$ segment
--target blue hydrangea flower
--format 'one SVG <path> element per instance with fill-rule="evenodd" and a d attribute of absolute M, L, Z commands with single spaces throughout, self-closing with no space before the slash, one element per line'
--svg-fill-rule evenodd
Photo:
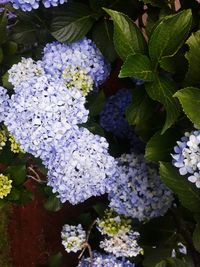
<path fill-rule="evenodd" d="M 7 90 L 4 88 L 0 86 L 0 123 L 4 121 L 5 117 L 6 112 L 7 114 L 8 103 L 9 97 L 7 93 Z"/>
<path fill-rule="evenodd" d="M 93 253 L 93 257 L 92 266 L 95 267 L 135 267 L 135 265 L 129 261 L 123 258 L 119 260 L 113 255 L 107 254 L 103 254 L 94 251 Z M 89 258 L 85 258 L 83 257 L 79 263 L 77 267 L 90 267 L 91 265 L 91 259 Z"/>
<path fill-rule="evenodd" d="M 11 0 L 11 2 L 14 8 L 17 9 L 22 9 L 24 11 L 31 11 L 33 9 L 38 9 L 41 1 L 39 0 Z M 68 1 L 66 0 L 42 0 L 42 2 L 45 7 L 46 8 L 50 8 L 48 7 L 55 6 L 53 7 L 60 5 L 58 4 L 63 4 Z"/>
<path fill-rule="evenodd" d="M 188 178 L 189 181 L 196 184 L 197 187 L 200 188 L 200 132 L 199 130 L 195 130 L 190 133 L 186 132 L 184 136 L 181 139 L 181 141 L 177 141 L 177 146 L 174 147 L 174 154 L 172 154 L 173 160 L 173 165 L 179 169 L 179 173 L 182 175 L 189 175 Z"/>
<path fill-rule="evenodd" d="M 99 49 L 96 46 L 90 39 L 84 38 L 78 41 L 71 44 L 63 44 L 56 42 L 51 43 L 47 44 L 44 50 L 43 62 L 45 70 L 47 73 L 52 75 L 52 77 L 56 77 L 61 78 L 66 68 L 70 68 L 70 66 L 77 67 L 85 72 L 92 78 L 94 82 L 97 87 L 106 80 L 110 72 L 110 66 L 105 60 Z"/>
<path fill-rule="evenodd" d="M 172 192 L 161 182 L 160 178 L 156 169 L 146 163 L 144 159 L 143 155 L 138 155 L 131 153 L 133 154 L 123 154 L 118 160 L 118 176 L 119 178 L 115 180 L 115 183 L 109 195 L 110 202 L 109 206 L 113 209 L 118 213 L 134 218 L 136 218 L 141 221 L 148 220 L 152 218 L 164 215 L 172 204 L 173 198 Z"/>
<path fill-rule="evenodd" d="M 88 112 L 85 108 L 85 99 L 78 90 L 74 89 L 69 91 L 61 81 L 51 81 L 45 76 L 41 76 L 36 79 L 32 79 L 19 85 L 19 86 L 15 88 L 16 93 L 12 95 L 9 104 L 9 108 L 5 120 L 5 124 L 10 132 L 14 137 L 24 151 L 32 154 L 37 157 L 40 157 L 45 160 L 49 153 L 50 147 L 59 143 L 63 136 L 71 136 L 71 129 L 77 125 L 87 121 Z"/>
<path fill-rule="evenodd" d="M 40 0 L 11 0 L 11 2 L 14 8 L 17 9 L 21 9 L 23 11 L 31 11 L 33 9 L 37 9 L 39 8 L 39 4 Z"/>
<path fill-rule="evenodd" d="M 60 4 L 65 4 L 63 3 L 67 2 L 67 0 L 42 0 L 42 2 L 46 9 L 47 8 L 48 8 L 52 6 L 54 7 L 59 5 Z"/>
<path fill-rule="evenodd" d="M 120 137 L 127 137 L 127 135 L 131 132 L 131 128 L 128 123 L 125 117 L 125 112 L 127 107 L 131 104 L 132 98 L 132 93 L 130 89 L 121 89 L 114 95 L 109 97 L 106 102 L 102 111 L 100 114 L 100 124 L 102 128 L 109 132 L 113 133 L 115 136 Z"/>
<path fill-rule="evenodd" d="M 60 142 L 59 146 L 55 148 L 55 153 L 51 153 L 52 155 L 51 159 L 47 162 L 48 168 L 48 185 L 52 187 L 54 193 L 57 193 L 62 203 L 68 201 L 72 204 L 77 204 L 83 202 L 92 196 L 98 196 L 103 194 L 111 189 L 116 170 L 116 163 L 113 157 L 110 156 L 108 152 L 108 144 L 105 138 L 93 134 L 84 128 L 79 128 L 72 138 L 69 145 Z"/>

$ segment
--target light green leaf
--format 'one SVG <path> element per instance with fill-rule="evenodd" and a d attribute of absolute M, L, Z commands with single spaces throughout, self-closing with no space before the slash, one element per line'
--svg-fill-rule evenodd
<path fill-rule="evenodd" d="M 154 30 L 150 38 L 149 43 L 149 52 L 150 58 L 151 58 L 154 65 L 157 66 L 158 62 L 160 61 L 162 57 L 167 57 L 175 55 L 175 54 L 184 43 L 187 37 L 191 27 L 192 21 L 192 15 L 191 10 L 184 10 L 184 11 L 177 13 L 178 14 L 168 16 L 163 19 L 157 26 Z"/>
<path fill-rule="evenodd" d="M 200 115 L 199 117 L 200 111 L 200 89 L 193 87 L 189 87 L 182 89 L 175 93 L 177 94 L 173 95 L 178 98 L 183 108 L 183 110 L 189 119 L 199 128 L 200 128 Z"/>
<path fill-rule="evenodd" d="M 157 76 L 154 82 L 146 84 L 146 90 L 149 95 L 152 99 L 157 101 L 163 104 L 165 108 L 166 112 L 166 120 L 163 128 L 161 134 L 162 134 L 169 128 L 170 128 L 177 119 L 180 112 L 180 108 L 178 102 L 173 98 L 173 94 L 174 94 L 176 90 L 175 85 L 172 81 L 162 77 Z"/>
<path fill-rule="evenodd" d="M 160 162 L 160 175 L 162 180 L 174 193 L 178 195 L 179 199 L 183 206 L 193 212 L 199 212 L 200 210 L 200 192 L 192 183 L 188 181 L 186 177 L 179 174 L 178 170 L 169 163 L 164 162 Z"/>
<path fill-rule="evenodd" d="M 73 3 L 69 4 L 65 12 L 63 13 L 60 12 L 57 16 L 54 16 L 51 25 L 51 34 L 52 34 L 54 38 L 61 42 L 73 42 L 85 36 L 88 32 L 92 26 L 94 22 L 94 20 L 91 16 L 91 12 L 88 6 L 80 3 Z"/>
<path fill-rule="evenodd" d="M 152 70 L 152 66 L 150 61 L 148 57 L 144 55 L 140 54 L 134 54 L 136 55 L 132 55 L 128 56 L 120 71 L 119 76 L 121 78 L 128 77 L 132 77 L 146 81 L 153 81 L 154 79 L 154 74 Z"/>
<path fill-rule="evenodd" d="M 191 35 L 189 39 L 188 39 L 186 43 L 189 47 L 189 51 L 187 52 L 186 52 L 185 56 L 188 61 L 189 65 L 188 67 L 188 71 L 185 78 L 185 83 L 188 85 L 199 85 L 200 83 L 200 75 L 199 77 L 200 69 L 200 60 L 199 62 L 200 54 L 200 30 L 199 30 Z"/>
<path fill-rule="evenodd" d="M 140 30 L 139 29 L 133 22 L 129 17 L 122 13 L 109 9 L 104 8 L 105 11 L 112 17 L 114 24 L 114 43 L 116 50 L 120 57 L 124 60 L 126 59 L 128 55 L 134 54 L 138 53 L 145 54 L 147 47 L 146 42 Z"/>

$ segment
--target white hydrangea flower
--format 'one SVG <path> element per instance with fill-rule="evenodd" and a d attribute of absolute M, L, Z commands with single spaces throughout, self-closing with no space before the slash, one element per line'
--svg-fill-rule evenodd
<path fill-rule="evenodd" d="M 17 63 L 19 64 L 14 64 L 8 72 L 9 75 L 8 80 L 14 87 L 19 86 L 21 83 L 35 77 L 38 77 L 44 75 L 44 70 L 42 66 L 41 65 L 41 61 L 37 61 L 37 62 L 30 58 L 22 58 L 21 62 Z M 19 89 L 18 87 L 16 88 Z"/>
<path fill-rule="evenodd" d="M 63 227 L 61 234 L 62 242 L 63 245 L 65 249 L 68 253 L 72 252 L 76 252 L 75 253 L 83 248 L 83 245 L 86 240 L 86 234 L 85 229 L 84 231 L 81 224 L 80 224 L 77 226 L 76 226 L 65 224 Z"/>
<path fill-rule="evenodd" d="M 114 254 L 117 257 L 135 257 L 143 251 L 141 247 L 138 245 L 137 240 L 139 236 L 139 233 L 132 230 L 128 231 L 130 232 L 120 232 L 116 235 L 112 237 L 107 237 L 102 241 L 100 243 L 100 248 L 104 249 L 106 251 L 105 252 Z"/>

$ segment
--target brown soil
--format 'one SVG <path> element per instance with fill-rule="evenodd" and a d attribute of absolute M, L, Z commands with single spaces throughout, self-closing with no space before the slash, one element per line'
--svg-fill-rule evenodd
<path fill-rule="evenodd" d="M 38 192 L 36 183 L 29 180 L 26 184 L 27 189 L 28 188 L 32 190 L 35 196 L 34 201 L 24 206 L 13 205 L 8 229 L 10 238 L 11 252 L 11 256 L 13 264 L 13 267 L 35 267 L 39 264 L 43 264 L 47 261 L 48 257 L 61 251 L 64 256 L 62 267 L 73 267 L 77 266 L 77 255 L 73 254 L 67 254 L 62 247 L 60 234 L 62 227 L 66 222 L 66 220 L 74 217 L 87 210 L 90 205 L 91 201 L 86 204 L 74 206 L 70 205 L 66 205 L 63 209 L 55 213 L 46 211 L 43 207 L 44 197 Z"/>

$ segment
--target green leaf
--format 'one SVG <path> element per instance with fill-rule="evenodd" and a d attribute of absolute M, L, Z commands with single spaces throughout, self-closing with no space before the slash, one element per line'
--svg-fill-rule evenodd
<path fill-rule="evenodd" d="M 199 212 L 200 210 L 200 193 L 198 189 L 192 183 L 188 181 L 186 177 L 179 174 L 178 170 L 169 163 L 164 162 L 160 162 L 160 175 L 162 180 L 174 193 L 178 195 L 179 199 L 183 206 L 193 212 Z"/>
<path fill-rule="evenodd" d="M 99 203 L 94 205 L 93 206 L 94 211 L 95 210 L 99 217 L 102 217 L 104 215 L 106 208 L 107 210 L 107 205 L 104 203 Z"/>
<path fill-rule="evenodd" d="M 175 85 L 172 81 L 162 77 L 157 76 L 154 82 L 146 84 L 146 90 L 149 95 L 152 99 L 157 101 L 163 104 L 166 111 L 166 119 L 161 134 L 163 134 L 166 130 L 172 126 L 177 119 L 179 115 L 180 111 L 180 108 L 178 102 L 173 98 L 173 94 L 174 94 L 176 90 Z"/>
<path fill-rule="evenodd" d="M 200 109 L 200 89 L 193 87 L 189 87 L 182 89 L 177 92 L 176 92 L 174 96 L 178 98 L 182 106 L 183 110 L 189 119 L 199 128 L 200 128 L 200 119 L 199 115 Z"/>
<path fill-rule="evenodd" d="M 7 24 L 7 13 L 6 11 L 0 14 L 0 44 L 4 43 L 6 41 L 7 37 L 7 28 L 6 30 Z"/>
<path fill-rule="evenodd" d="M 122 13 L 109 9 L 104 8 L 105 11 L 112 17 L 114 24 L 114 44 L 117 52 L 120 57 L 124 60 L 126 59 L 128 55 L 134 54 L 138 53 L 145 54 L 147 47 L 146 42 L 140 30 L 139 29 L 133 22 L 129 17 Z"/>
<path fill-rule="evenodd" d="M 44 204 L 45 209 L 49 211 L 57 212 L 58 211 L 62 208 L 62 204 L 58 198 L 57 199 L 56 195 L 51 195 Z"/>
<path fill-rule="evenodd" d="M 144 250 L 145 260 L 144 258 L 143 265 L 145 267 L 155 267 L 157 263 L 158 263 L 165 258 L 170 256 L 171 254 L 171 248 L 159 247 L 155 248 L 149 247 L 145 247 Z"/>
<path fill-rule="evenodd" d="M 19 200 L 20 198 L 21 193 L 17 188 L 13 187 L 12 188 L 12 189 L 10 193 L 7 197 L 7 200 L 11 201 L 15 201 L 14 202 Z"/>
<path fill-rule="evenodd" d="M 109 62 L 113 62 L 116 59 L 117 55 L 114 47 L 113 38 L 113 24 L 111 21 L 107 20 L 102 20 L 104 21 L 101 21 L 94 26 L 92 35 L 93 39 L 93 40 L 102 53 Z M 97 0 L 98 2 L 100 1 L 98 0 Z"/>
<path fill-rule="evenodd" d="M 61 252 L 60 252 L 56 254 L 51 256 L 50 257 L 48 260 L 48 267 L 60 267 L 61 265 L 62 260 L 62 256 Z"/>
<path fill-rule="evenodd" d="M 19 22 L 13 29 L 12 36 L 12 40 L 19 44 L 32 44 L 35 42 L 37 38 L 38 28 L 34 25 L 30 23 Z"/>
<path fill-rule="evenodd" d="M 13 89 L 13 85 L 8 81 L 9 75 L 7 71 L 2 77 L 3 86 L 8 89 Z"/>
<path fill-rule="evenodd" d="M 199 253 L 200 251 L 200 221 L 198 221 L 195 229 L 193 233 L 193 243 L 195 248 Z"/>
<path fill-rule="evenodd" d="M 167 267 L 188 267 L 188 265 L 181 260 L 177 258 L 168 258 L 167 261 Z"/>
<path fill-rule="evenodd" d="M 93 117 L 99 115 L 99 114 L 102 110 L 105 102 L 105 95 L 103 91 L 104 90 L 102 90 L 97 93 L 93 94 L 87 96 L 87 101 L 86 106 L 87 104 L 87 109 L 89 109 L 90 115 L 90 117 Z"/>
<path fill-rule="evenodd" d="M 145 156 L 146 160 L 151 161 L 169 161 L 172 159 L 171 158 L 170 154 L 174 146 L 175 145 L 179 135 L 177 130 L 172 129 L 168 129 L 162 136 L 160 131 L 156 133 L 155 134 L 148 142 L 146 146 L 145 152 Z"/>
<path fill-rule="evenodd" d="M 126 118 L 130 125 L 136 125 L 142 123 L 150 118 L 153 113 L 153 105 L 152 101 L 148 96 L 143 88 L 137 88 L 133 90 L 133 96 L 131 105 L 126 109 Z"/>
<path fill-rule="evenodd" d="M 0 46 L 0 64 L 2 62 L 4 57 L 2 48 Z"/>
<path fill-rule="evenodd" d="M 55 39 L 56 39 L 61 42 L 73 42 L 85 36 L 91 28 L 93 24 L 94 20 L 91 16 L 91 12 L 88 6 L 80 3 L 73 3 L 69 4 L 65 12 L 61 12 L 56 16 L 54 16 L 51 25 L 51 33 Z"/>
<path fill-rule="evenodd" d="M 5 55 L 7 56 L 14 55 L 17 51 L 18 47 L 17 43 L 13 42 L 14 41 L 10 41 L 6 43 L 3 45 L 3 50 Z"/>
<path fill-rule="evenodd" d="M 200 63 L 199 59 L 200 55 L 200 30 L 199 30 L 191 35 L 189 39 L 188 39 L 186 43 L 189 47 L 189 51 L 187 52 L 186 52 L 185 56 L 188 61 L 189 65 L 188 67 L 188 71 L 185 78 L 185 83 L 188 85 L 199 85 L 200 83 L 199 72 L 200 74 Z"/>
<path fill-rule="evenodd" d="M 143 80 L 148 82 L 149 81 L 153 81 L 154 79 L 154 74 L 152 70 L 152 66 L 150 61 L 148 57 L 144 55 L 140 54 L 134 54 L 136 55 L 132 55 L 128 56 L 122 67 L 120 72 L 119 75 L 120 78 L 129 77 L 134 77 L 134 78 Z"/>
<path fill-rule="evenodd" d="M 156 264 L 156 266 L 154 267 L 167 267 L 166 261 L 164 260 L 163 259 L 160 263 Z"/>
<path fill-rule="evenodd" d="M 140 226 L 139 231 L 141 234 L 140 239 L 140 243 L 143 244 L 150 246 L 155 246 L 159 247 L 165 244 L 169 245 L 174 246 L 176 245 L 177 241 L 175 237 L 175 234 L 177 230 L 175 224 L 174 225 L 174 220 L 171 216 L 167 215 L 165 215 L 165 216 L 157 218 L 152 219 L 148 222 L 146 222 Z"/>
<path fill-rule="evenodd" d="M 10 166 L 6 169 L 6 173 L 10 175 L 15 185 L 18 185 L 23 184 L 26 178 L 26 166 L 23 164 L 20 165 Z"/>
<path fill-rule="evenodd" d="M 158 62 L 160 61 L 162 57 L 167 57 L 175 55 L 175 54 L 184 43 L 187 37 L 191 27 L 192 21 L 192 15 L 191 10 L 185 10 L 181 12 L 178 12 L 177 14 L 165 17 L 157 26 L 154 30 L 150 38 L 149 43 L 149 53 L 150 57 L 152 60 L 153 64 L 157 66 Z"/>

